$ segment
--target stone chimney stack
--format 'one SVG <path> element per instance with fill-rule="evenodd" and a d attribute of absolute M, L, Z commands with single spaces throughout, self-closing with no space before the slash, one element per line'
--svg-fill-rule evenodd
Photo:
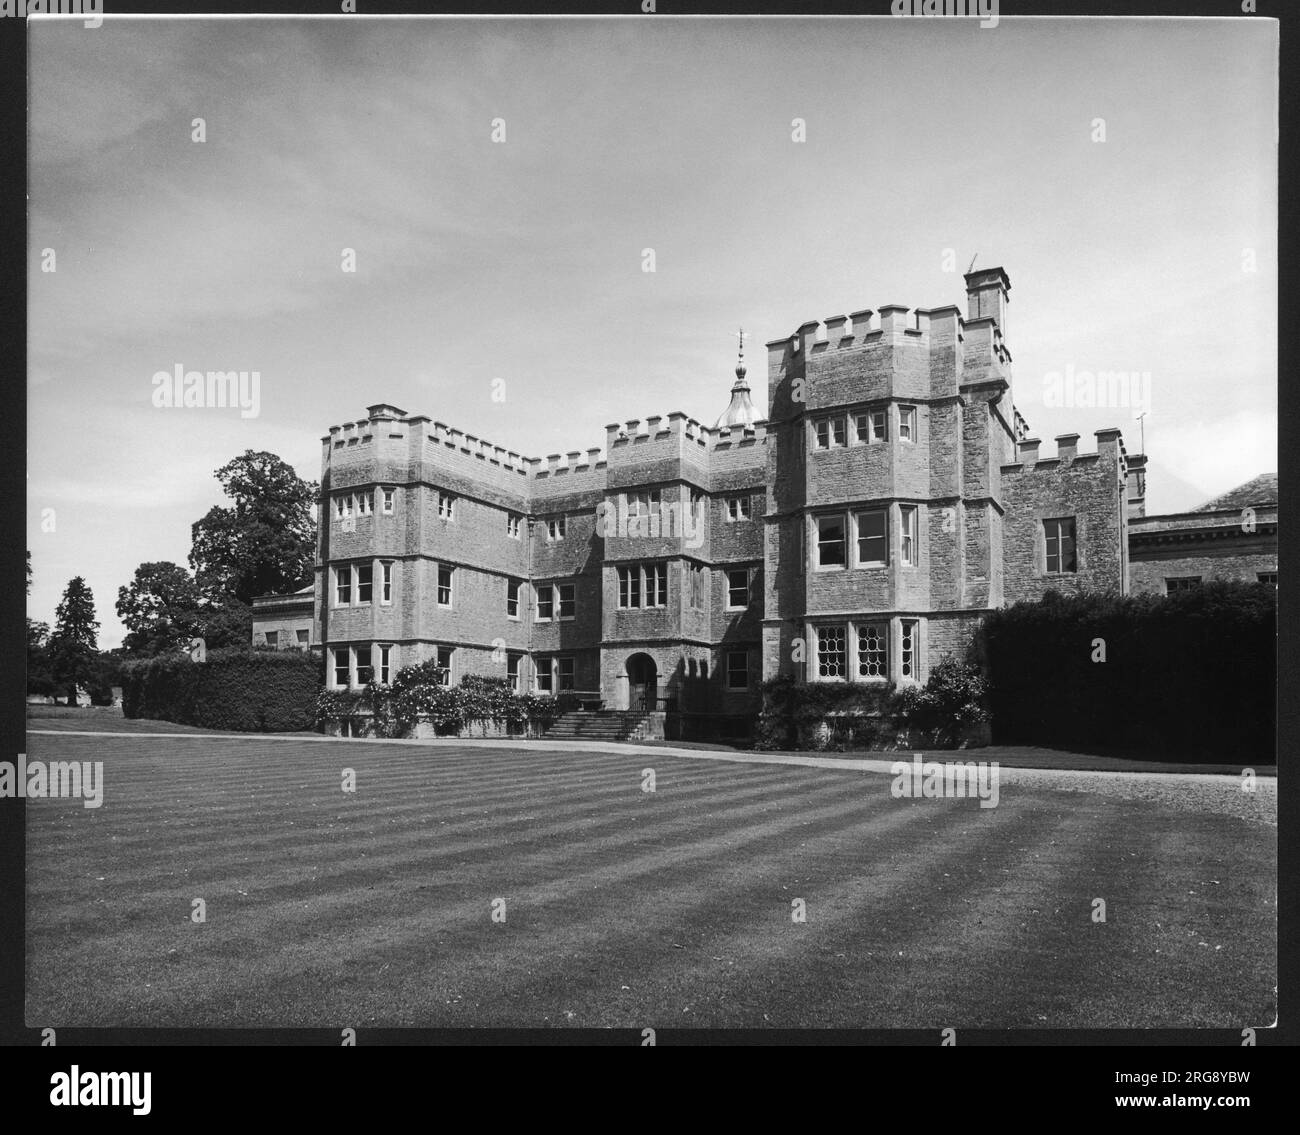
<path fill-rule="evenodd" d="M 965 275 L 968 305 L 968 321 L 984 318 L 993 318 L 1004 339 L 1007 335 L 1006 312 L 1009 301 L 1010 281 L 1002 267 L 975 270 Z"/>

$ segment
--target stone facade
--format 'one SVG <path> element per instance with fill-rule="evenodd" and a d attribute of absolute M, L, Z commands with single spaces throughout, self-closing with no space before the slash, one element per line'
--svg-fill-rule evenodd
<path fill-rule="evenodd" d="M 309 586 L 297 593 L 283 596 L 271 595 L 255 597 L 252 603 L 252 646 L 308 650 L 313 644 L 314 606 L 314 588 Z"/>
<path fill-rule="evenodd" d="M 1133 517 L 1130 523 L 1130 583 L 1134 593 L 1166 594 L 1171 590 L 1213 580 L 1261 581 L 1276 584 L 1278 572 L 1278 491 L 1276 474 L 1265 474 L 1187 513 Z"/>
<path fill-rule="evenodd" d="M 519 692 L 573 693 L 608 707 L 726 719 L 755 713 L 762 680 L 789 674 L 803 681 L 923 682 L 938 659 L 961 651 L 988 610 L 1053 589 L 1128 591 L 1131 577 L 1145 587 L 1153 557 L 1129 564 L 1130 523 L 1152 533 L 1164 518 L 1142 518 L 1145 457 L 1127 455 L 1119 429 L 1097 430 L 1094 451 L 1080 453 L 1077 433 L 1057 437 L 1055 456 L 1044 456 L 1011 399 L 1010 352 L 1004 340 L 1010 280 L 1000 267 L 966 275 L 967 306 L 909 310 L 896 304 L 803 324 L 792 336 L 768 342 L 767 416 L 753 411 L 742 356 L 729 408 L 711 429 L 679 412 L 608 425 L 603 447 L 532 459 L 385 403 L 323 437 L 318 560 L 310 642 L 324 651 L 330 686 L 388 680 L 402 666 L 440 656 L 455 683 L 468 673 L 510 677 Z"/>

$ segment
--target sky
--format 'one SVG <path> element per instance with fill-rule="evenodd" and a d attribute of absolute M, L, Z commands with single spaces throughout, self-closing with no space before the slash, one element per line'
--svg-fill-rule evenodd
<path fill-rule="evenodd" d="M 274 451 L 308 480 L 320 478 L 320 436 L 385 401 L 533 457 L 604 445 L 604 425 L 680 410 L 710 425 L 727 405 L 740 325 L 757 404 L 765 402 L 765 343 L 808 321 L 886 305 L 963 307 L 965 268 L 1003 265 L 1012 283 L 1004 338 L 1013 358 L 1013 399 L 1050 456 L 1056 434 L 1122 428 L 1129 452 L 1148 452 L 1148 513 L 1182 511 L 1276 466 L 1277 37 L 1268 20 L 1001 19 L 993 30 L 966 19 L 673 19 L 119 19 L 30 21 L 28 404 L 28 538 L 34 574 L 28 614 L 48 622 L 70 577 L 84 575 L 97 601 L 103 649 L 121 643 L 115 596 L 143 561 L 187 563 L 191 525 L 222 499 L 213 471 L 247 449 Z M 182 369 L 258 372 L 259 409 L 155 406 L 153 375 Z M 1149 371 L 1148 406 L 1053 406 L 1052 374 Z"/>

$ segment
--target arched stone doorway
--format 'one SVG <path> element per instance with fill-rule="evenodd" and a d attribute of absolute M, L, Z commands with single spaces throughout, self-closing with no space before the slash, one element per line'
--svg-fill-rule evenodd
<path fill-rule="evenodd" d="M 629 686 L 629 710 L 636 712 L 649 712 L 657 709 L 658 685 L 658 676 L 656 663 L 649 655 L 642 653 L 630 655 L 626 664 Z"/>

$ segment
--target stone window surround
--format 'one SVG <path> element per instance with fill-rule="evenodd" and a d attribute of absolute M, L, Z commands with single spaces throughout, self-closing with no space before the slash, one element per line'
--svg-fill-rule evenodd
<path fill-rule="evenodd" d="M 926 618 L 922 615 L 880 615 L 862 614 L 854 616 L 830 618 L 810 616 L 806 619 L 804 641 L 807 645 L 804 665 L 806 682 L 848 683 L 854 682 L 883 684 L 891 679 L 900 684 L 919 684 L 923 681 L 926 633 Z M 888 674 L 874 677 L 857 676 L 857 629 L 860 624 L 885 625 L 887 634 Z M 840 677 L 820 676 L 818 655 L 819 643 L 818 632 L 820 627 L 839 627 L 845 630 L 845 667 L 849 674 Z M 902 626 L 904 622 L 915 623 L 913 650 L 913 676 L 905 677 L 901 674 L 903 641 Z"/>

